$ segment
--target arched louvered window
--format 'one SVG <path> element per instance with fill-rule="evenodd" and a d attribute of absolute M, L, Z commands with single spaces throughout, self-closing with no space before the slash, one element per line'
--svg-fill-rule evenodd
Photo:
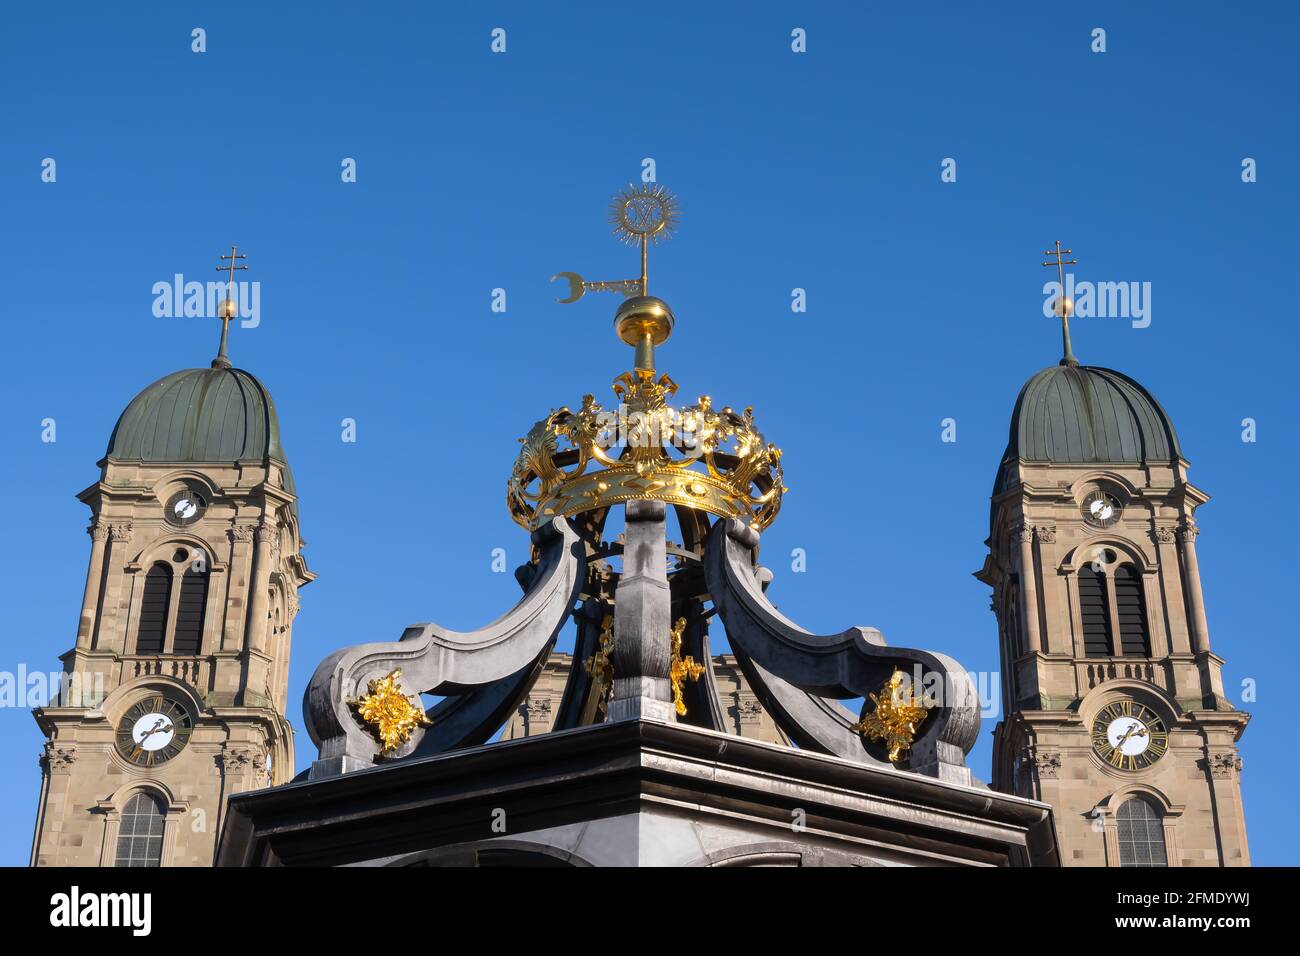
<path fill-rule="evenodd" d="M 1164 867 L 1168 865 L 1163 823 L 1160 812 L 1145 799 L 1134 797 L 1124 802 L 1116 812 L 1120 865 L 1127 867 Z"/>
<path fill-rule="evenodd" d="M 182 578 L 176 616 L 175 632 L 172 652 L 179 655 L 196 655 L 200 652 L 208 587 L 208 574 L 206 570 L 198 571 L 192 566 L 187 569 Z"/>
<path fill-rule="evenodd" d="M 1124 564 L 1115 568 L 1112 578 L 1120 633 L 1122 655 L 1128 656 L 1149 656 L 1150 646 L 1147 628 L 1146 610 L 1140 573 L 1132 565 Z"/>
<path fill-rule="evenodd" d="M 157 867 L 161 865 L 162 847 L 165 824 L 165 811 L 160 801 L 149 793 L 137 792 L 130 798 L 122 812 L 119 829 L 115 863 L 116 867 Z"/>
<path fill-rule="evenodd" d="M 166 563 L 158 562 L 151 567 L 146 576 L 140 612 L 135 653 L 140 654 L 158 654 L 162 652 L 167 630 L 167 620 L 173 571 Z"/>
<path fill-rule="evenodd" d="M 1112 655 L 1112 630 L 1110 621 L 1106 579 L 1089 565 L 1085 565 L 1080 571 L 1078 577 L 1078 589 L 1085 653 L 1089 657 L 1108 657 Z"/>

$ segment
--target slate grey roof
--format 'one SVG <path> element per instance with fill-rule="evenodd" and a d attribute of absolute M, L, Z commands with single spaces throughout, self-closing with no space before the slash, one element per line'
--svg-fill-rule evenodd
<path fill-rule="evenodd" d="M 132 400 L 117 422 L 109 442 L 107 453 L 109 459 L 154 462 L 232 462 L 242 460 L 286 460 L 280 445 L 278 420 L 270 394 L 255 376 L 234 367 L 179 370 L 151 384 Z"/>
<path fill-rule="evenodd" d="M 1072 463 L 1134 463 L 1177 460 L 1181 454 L 1173 424 L 1159 403 L 1139 383 L 1118 372 L 1100 367 L 1056 365 L 1039 371 L 1026 382 L 1018 397 L 1011 420 L 1009 441 L 1004 460 L 1019 459 L 1037 462 Z"/>

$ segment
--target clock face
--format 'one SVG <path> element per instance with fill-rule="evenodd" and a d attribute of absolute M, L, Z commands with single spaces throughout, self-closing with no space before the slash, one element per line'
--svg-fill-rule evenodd
<path fill-rule="evenodd" d="M 140 766 L 153 767 L 163 763 L 180 753 L 187 743 L 193 728 L 189 712 L 180 704 L 156 695 L 136 703 L 123 716 L 117 728 L 116 745 L 119 753 L 126 759 Z"/>
<path fill-rule="evenodd" d="M 1087 495 L 1080 506 L 1085 521 L 1096 527 L 1106 528 L 1114 525 L 1120 518 L 1122 511 L 1121 505 L 1115 497 L 1100 490 L 1094 490 Z"/>
<path fill-rule="evenodd" d="M 1092 726 L 1092 746 L 1097 755 L 1116 769 L 1125 770 L 1141 770 L 1152 766 L 1168 749 L 1168 733 L 1162 719 L 1151 709 L 1134 701 L 1124 700 L 1110 704 L 1097 714 Z"/>
<path fill-rule="evenodd" d="M 206 508 L 206 502 L 201 496 L 187 489 L 174 494 L 168 501 L 164 510 L 166 520 L 174 525 L 183 527 L 194 523 L 202 516 Z"/>

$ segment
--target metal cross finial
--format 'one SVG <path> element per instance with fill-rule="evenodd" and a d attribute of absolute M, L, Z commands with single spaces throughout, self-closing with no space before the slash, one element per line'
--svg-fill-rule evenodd
<path fill-rule="evenodd" d="M 1062 249 L 1060 240 L 1056 240 L 1054 249 L 1045 250 L 1044 254 L 1055 258 L 1041 264 L 1046 267 L 1054 265 L 1058 268 L 1059 293 L 1055 309 L 1062 321 L 1063 346 L 1063 357 L 1060 364 L 1074 367 L 1079 364 L 1072 351 L 1068 319 L 1074 303 L 1065 293 L 1063 266 L 1077 264 L 1077 259 L 1064 260 L 1063 256 L 1073 254 L 1071 249 Z"/>
<path fill-rule="evenodd" d="M 218 354 L 211 364 L 213 368 L 229 368 L 231 364 L 227 352 L 229 322 L 237 316 L 237 304 L 232 295 L 234 284 L 234 271 L 247 271 L 248 265 L 237 265 L 237 260 L 245 260 L 248 256 L 237 253 L 237 246 L 232 244 L 231 254 L 219 256 L 221 261 L 229 260 L 229 265 L 221 265 L 215 268 L 217 272 L 228 271 L 228 280 L 225 300 L 221 303 L 219 319 L 223 323 Z"/>

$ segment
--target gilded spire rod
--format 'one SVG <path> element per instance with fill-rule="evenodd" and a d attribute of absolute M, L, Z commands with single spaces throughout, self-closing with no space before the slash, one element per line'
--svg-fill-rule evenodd
<path fill-rule="evenodd" d="M 228 271 L 226 297 L 220 307 L 220 313 L 218 317 L 222 323 L 222 328 L 218 354 L 211 364 L 212 368 L 229 368 L 231 364 L 228 354 L 228 334 L 229 324 L 238 314 L 237 301 L 233 298 L 234 278 L 234 271 L 247 271 L 248 265 L 237 265 L 237 260 L 246 260 L 246 254 L 237 254 L 237 246 L 232 244 L 231 254 L 219 256 L 221 261 L 229 260 L 229 265 L 218 265 L 216 272 Z"/>
<path fill-rule="evenodd" d="M 1058 270 L 1059 291 L 1057 300 L 1054 304 L 1054 310 L 1062 320 L 1063 354 L 1060 364 L 1076 368 L 1080 364 L 1072 351 L 1068 318 L 1073 309 L 1073 302 L 1065 293 L 1063 266 L 1078 264 L 1076 259 L 1064 260 L 1062 256 L 1073 254 L 1071 249 L 1062 249 L 1059 238 L 1055 243 L 1055 248 L 1047 250 L 1043 253 L 1054 258 L 1041 264 L 1045 267 L 1055 265 Z"/>

